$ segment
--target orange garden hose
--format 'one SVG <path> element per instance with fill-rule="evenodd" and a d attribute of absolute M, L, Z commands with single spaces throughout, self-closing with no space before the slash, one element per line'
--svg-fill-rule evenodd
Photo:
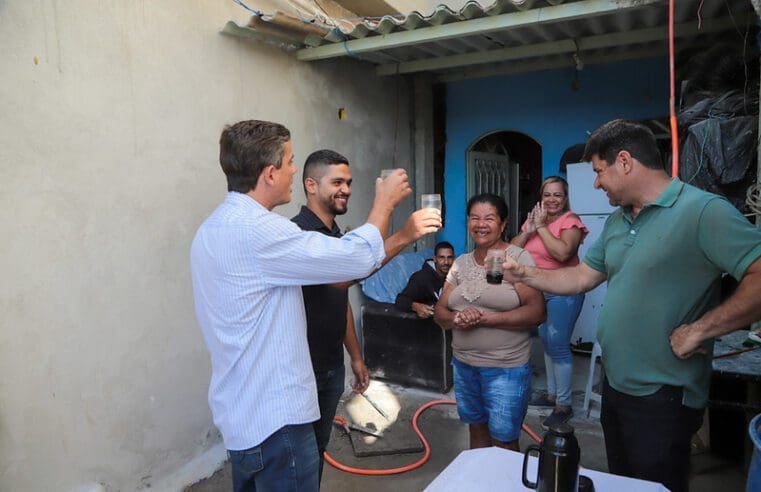
<path fill-rule="evenodd" d="M 678 177 L 679 171 L 679 154 L 678 135 L 675 98 L 675 77 L 674 32 L 674 0 L 669 0 L 669 69 L 670 95 L 669 104 L 672 156 L 671 177 Z"/>
<path fill-rule="evenodd" d="M 337 461 L 326 452 L 324 454 L 325 461 L 334 467 L 345 472 L 363 475 L 390 475 L 403 473 L 420 467 L 427 462 L 430 456 L 430 446 L 418 426 L 418 419 L 423 412 L 434 405 L 445 404 L 456 404 L 455 400 L 433 400 L 421 406 L 415 413 L 412 420 L 412 425 L 415 432 L 423 443 L 425 451 L 423 457 L 411 464 L 400 467 L 388 469 L 364 469 L 351 467 L 343 464 Z M 542 441 L 536 433 L 535 433 L 524 423 L 521 428 L 533 439 L 538 443 Z M 346 426 L 346 422 L 341 416 L 337 416 L 333 419 L 343 426 Z"/>

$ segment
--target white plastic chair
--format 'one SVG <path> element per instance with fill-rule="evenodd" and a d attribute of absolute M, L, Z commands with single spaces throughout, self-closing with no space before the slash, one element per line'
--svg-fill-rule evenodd
<path fill-rule="evenodd" d="M 583 408 L 584 412 L 588 418 L 590 411 L 590 401 L 595 401 L 599 405 L 601 405 L 601 394 L 599 393 L 593 392 L 595 369 L 597 365 L 597 358 L 602 356 L 602 352 L 601 347 L 597 341 L 595 341 L 591 354 L 588 378 L 585 393 Z M 603 373 L 602 365 L 600 365 L 600 381 L 602 381 Z"/>

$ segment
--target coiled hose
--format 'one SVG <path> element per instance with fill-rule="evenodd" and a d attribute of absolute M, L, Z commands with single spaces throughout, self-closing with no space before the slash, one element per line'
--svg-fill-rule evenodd
<path fill-rule="evenodd" d="M 343 464 L 334 459 L 326 451 L 324 454 L 325 461 L 337 469 L 350 473 L 362 475 L 389 475 L 398 474 L 413 470 L 420 467 L 427 462 L 430 456 L 430 445 L 420 430 L 418 424 L 418 420 L 420 416 L 424 411 L 433 406 L 443 404 L 453 405 L 457 403 L 453 400 L 434 400 L 422 405 L 415 413 L 412 420 L 413 429 L 420 439 L 424 446 L 424 455 L 417 461 L 411 464 L 400 467 L 387 469 L 366 469 L 351 467 Z M 524 423 L 521 428 L 534 440 L 538 443 L 542 441 L 539 436 Z M 336 416 L 333 420 L 345 427 L 347 423 L 342 417 Z"/>

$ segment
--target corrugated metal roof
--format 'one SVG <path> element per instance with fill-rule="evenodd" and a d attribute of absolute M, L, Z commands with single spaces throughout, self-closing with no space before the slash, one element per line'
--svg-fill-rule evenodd
<path fill-rule="evenodd" d="M 259 37 L 286 39 L 289 47 L 298 51 L 298 58 L 307 61 L 344 56 L 360 59 L 376 64 L 379 75 L 422 72 L 434 73 L 444 80 L 491 75 L 504 72 L 534 70 L 665 54 L 667 47 L 668 2 L 664 0 L 497 0 L 486 7 L 471 0 L 457 12 L 442 4 L 429 16 L 414 12 L 401 16 L 384 16 L 379 18 L 331 19 L 332 26 L 316 19 L 299 19 L 280 13 L 273 16 L 257 16 L 244 28 L 228 24 L 225 31 L 239 35 L 251 30 Z M 678 50 L 713 44 L 721 40 L 743 41 L 758 19 L 749 0 L 677 0 L 675 4 L 675 20 Z"/>
<path fill-rule="evenodd" d="M 426 16 L 416 11 L 403 16 L 384 16 L 379 19 L 364 19 L 360 22 L 344 21 L 338 21 L 336 28 L 324 39 L 328 42 L 344 42 L 347 38 L 356 39 L 374 35 L 385 35 L 393 32 L 408 31 L 428 27 L 432 27 L 480 18 L 524 11 L 530 9 L 534 4 L 555 5 L 562 4 L 563 0 L 546 1 L 536 2 L 532 0 L 497 0 L 490 5 L 482 7 L 480 3 L 475 1 L 468 2 L 458 11 L 454 11 L 444 4 L 437 7 L 431 15 Z"/>

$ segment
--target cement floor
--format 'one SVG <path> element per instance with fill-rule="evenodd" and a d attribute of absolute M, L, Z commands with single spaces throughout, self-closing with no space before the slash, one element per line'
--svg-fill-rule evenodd
<path fill-rule="evenodd" d="M 420 468 L 402 474 L 386 476 L 365 476 L 346 473 L 326 464 L 321 484 L 323 491 L 351 492 L 410 491 L 422 491 L 460 452 L 468 448 L 468 428 L 459 422 L 454 405 L 437 405 L 425 411 L 420 420 L 421 430 L 431 444 L 430 460 Z M 367 393 L 376 404 L 386 411 L 393 425 L 380 416 L 365 400 L 347 394 L 339 407 L 338 413 L 366 426 L 383 430 L 389 441 L 415 441 L 413 431 L 409 424 L 412 412 L 426 402 L 437 399 L 453 399 L 453 393 L 443 394 L 392 385 L 374 380 Z M 607 466 L 602 432 L 597 413 L 593 411 L 591 417 L 583 416 L 582 408 L 589 361 L 588 357 L 576 355 L 574 359 L 574 417 L 571 421 L 580 444 L 582 466 L 607 472 Z M 746 478 L 740 466 L 723 460 L 704 450 L 696 450 L 692 457 L 693 469 L 691 483 L 691 492 L 744 491 Z M 378 469 L 399 467 L 418 461 L 423 453 L 387 455 L 357 458 L 349 437 L 336 427 L 327 452 L 339 461 L 349 466 Z M 186 488 L 186 492 L 218 492 L 231 490 L 229 463 L 212 477 Z M 540 344 L 537 340 L 532 353 L 533 389 L 536 393 L 545 388 L 544 368 Z M 529 408 L 525 423 L 538 434 L 542 436 L 541 422 L 550 410 Z M 520 440 L 522 450 L 533 442 L 524 432 Z M 404 428 L 409 428 L 407 437 L 401 435 Z M 393 447 L 394 442 L 383 443 Z M 367 438 L 368 443 L 376 438 Z"/>

